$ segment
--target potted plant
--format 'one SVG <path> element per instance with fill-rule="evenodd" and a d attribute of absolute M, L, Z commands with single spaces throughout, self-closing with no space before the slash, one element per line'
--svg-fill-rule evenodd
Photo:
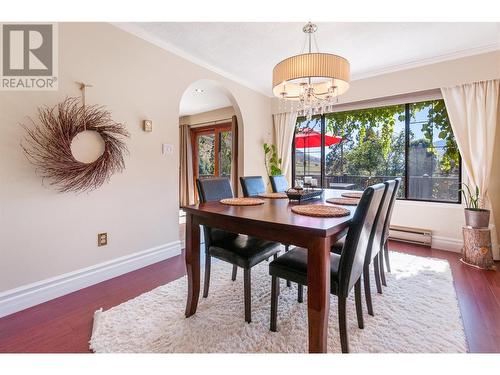
<path fill-rule="evenodd" d="M 466 188 L 458 190 L 463 194 L 466 206 L 465 211 L 465 217 L 466 225 L 475 228 L 485 228 L 489 226 L 490 211 L 486 209 L 480 208 L 480 192 L 479 187 L 475 187 L 474 194 L 466 183 L 462 183 Z"/>

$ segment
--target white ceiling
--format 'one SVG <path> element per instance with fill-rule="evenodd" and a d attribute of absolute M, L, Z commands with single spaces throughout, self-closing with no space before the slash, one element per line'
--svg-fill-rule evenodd
<path fill-rule="evenodd" d="M 434 62 L 500 49 L 500 23 L 353 23 L 318 23 L 317 42 L 320 51 L 342 55 L 350 61 L 352 80 Z M 116 25 L 139 36 L 208 68 L 266 94 L 271 95 L 272 70 L 275 64 L 287 57 L 301 52 L 305 40 L 302 31 L 303 23 L 224 23 L 206 22 L 194 23 L 129 23 Z"/>
<path fill-rule="evenodd" d="M 213 81 L 207 80 L 201 80 L 194 83 L 187 88 L 182 97 L 180 105 L 180 116 L 192 115 L 230 106 L 232 105 L 228 97 L 222 88 Z M 196 89 L 203 90 L 202 93 L 196 91 Z"/>

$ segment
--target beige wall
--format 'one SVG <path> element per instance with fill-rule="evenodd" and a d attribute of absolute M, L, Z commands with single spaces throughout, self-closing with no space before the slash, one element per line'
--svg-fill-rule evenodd
<path fill-rule="evenodd" d="M 212 79 L 223 85 L 232 95 L 237 104 L 241 138 L 244 143 L 240 173 L 264 175 L 263 157 L 260 151 L 262 142 L 269 139 L 271 131 L 271 108 L 269 98 L 176 56 L 108 24 L 100 23 L 64 23 L 59 25 L 59 90 L 55 92 L 0 92 L 0 147 L 2 154 L 0 161 L 0 292 L 154 247 L 176 242 L 178 238 L 178 141 L 179 103 L 185 89 L 193 82 L 200 79 Z M 19 144 L 24 133 L 19 123 L 27 123 L 27 116 L 34 117 L 38 106 L 56 104 L 67 96 L 80 96 L 76 81 L 85 81 L 95 86 L 87 91 L 87 103 L 107 106 L 116 121 L 124 122 L 131 135 L 128 145 L 130 154 L 126 159 L 126 169 L 122 174 L 114 175 L 109 183 L 94 192 L 79 194 L 62 194 L 42 185 L 33 168 L 22 154 Z M 105 247 L 96 247 L 97 232 L 109 232 L 109 244 Z M 140 127 L 143 119 L 153 119 L 153 133 L 144 133 Z M 174 144 L 174 154 L 161 155 L 161 143 Z"/>
<path fill-rule="evenodd" d="M 198 124 L 218 121 L 227 119 L 231 119 L 234 114 L 235 116 L 235 111 L 233 107 L 226 107 L 206 112 L 196 114 L 187 116 L 183 116 L 179 118 L 179 123 L 182 125 L 193 125 Z"/>
<path fill-rule="evenodd" d="M 359 80 L 352 81 L 350 89 L 339 98 L 339 104 L 345 104 L 430 90 L 476 81 L 500 78 L 500 51 L 477 55 L 395 72 Z M 395 207 L 393 220 L 394 224 L 415 227 L 428 228 L 433 230 L 433 247 L 459 251 L 462 243 L 461 227 L 464 223 L 463 206 L 437 203 L 424 203 L 405 201 L 398 201 Z M 494 201 L 493 205 L 496 219 L 497 232 L 500 237 L 500 129 L 496 137 L 496 153 L 493 167 L 491 193 Z M 278 102 L 273 100 L 273 112 L 278 112 Z"/>

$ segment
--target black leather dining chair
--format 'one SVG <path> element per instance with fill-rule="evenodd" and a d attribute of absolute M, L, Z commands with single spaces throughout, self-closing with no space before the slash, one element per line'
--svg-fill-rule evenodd
<path fill-rule="evenodd" d="M 390 229 L 390 224 L 393 210 L 397 196 L 399 188 L 401 184 L 401 178 L 396 178 L 394 190 L 392 194 L 389 206 L 388 211 L 385 218 L 382 237 L 382 245 L 383 251 L 381 251 L 381 272 L 384 272 L 384 259 L 387 270 L 387 272 L 391 272 L 390 265 L 388 247 L 388 241 Z M 385 275 L 383 273 L 382 281 L 385 286 L 386 284 Z"/>
<path fill-rule="evenodd" d="M 377 215 L 385 188 L 384 184 L 377 184 L 365 190 L 351 221 L 345 241 L 344 250 L 341 254 L 330 253 L 330 292 L 338 297 L 338 309 L 340 337 L 342 352 L 345 353 L 349 351 L 347 331 L 346 308 L 346 301 L 352 289 L 354 289 L 357 319 L 359 328 L 364 328 L 362 309 L 360 279 L 364 269 L 366 253 L 372 245 L 376 223 Z M 278 278 L 283 278 L 302 285 L 307 285 L 307 249 L 301 248 L 294 248 L 270 263 L 269 270 L 272 279 L 271 302 L 271 320 L 270 327 L 271 331 L 277 331 L 277 326 Z"/>
<path fill-rule="evenodd" d="M 266 192 L 266 189 L 263 178 L 260 176 L 246 176 L 244 177 L 240 177 L 240 181 L 244 197 L 253 197 Z"/>
<path fill-rule="evenodd" d="M 388 214 L 391 201 L 396 184 L 396 180 L 390 180 L 383 183 L 386 187 L 383 200 L 381 204 L 380 211 L 373 243 L 371 250 L 367 255 L 367 262 L 369 263 L 373 262 L 374 266 L 375 278 L 377 285 L 377 292 L 382 294 L 382 285 L 387 286 L 386 282 L 385 273 L 383 265 L 383 237 L 385 221 Z"/>
<path fill-rule="evenodd" d="M 279 243 L 268 241 L 261 239 L 240 234 L 232 233 L 218 229 L 203 226 L 205 241 L 205 269 L 203 298 L 208 297 L 210 279 L 211 257 L 214 257 L 244 269 L 244 292 L 245 314 L 245 321 L 251 323 L 251 268 L 256 265 L 272 256 L 276 256 L 279 251 Z M 229 178 L 213 178 L 209 179 L 197 179 L 197 187 L 201 204 L 212 201 L 218 201 L 225 198 L 232 198 L 233 194 L 230 183 Z"/>
<path fill-rule="evenodd" d="M 275 176 L 269 176 L 271 183 L 273 192 L 286 192 L 288 189 L 288 183 L 285 175 L 277 175 Z"/>
<path fill-rule="evenodd" d="M 240 181 L 244 197 L 258 196 L 258 195 L 266 192 L 266 187 L 265 187 L 263 178 L 260 176 L 247 176 L 245 177 L 240 177 Z M 237 273 L 237 267 L 233 265 L 233 269 L 232 280 L 234 281 L 236 277 Z M 288 252 L 289 248 L 289 245 L 285 245 L 285 252 Z M 287 281 L 287 287 L 291 287 L 290 281 Z"/>
<path fill-rule="evenodd" d="M 363 282 L 368 314 L 373 316 L 374 314 L 371 292 L 370 271 L 370 265 L 373 264 L 374 272 L 374 276 L 378 293 L 382 295 L 382 284 L 386 285 L 385 280 L 385 274 L 380 262 L 381 256 L 381 241 L 385 219 L 388 209 L 396 181 L 392 180 L 390 181 L 384 182 L 384 193 L 378 209 L 376 222 L 377 224 L 374 228 L 374 236 L 371 247 L 367 249 L 364 269 L 363 272 Z M 344 250 L 345 240 L 343 239 L 334 244 L 332 247 L 332 252 L 339 254 Z"/>

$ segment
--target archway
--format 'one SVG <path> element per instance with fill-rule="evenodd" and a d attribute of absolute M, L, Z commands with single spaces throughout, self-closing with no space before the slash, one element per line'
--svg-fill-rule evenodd
<path fill-rule="evenodd" d="M 195 187 L 195 178 L 207 178 L 220 176 L 229 177 L 236 195 L 238 191 L 238 176 L 241 172 L 243 151 L 241 111 L 232 93 L 220 83 L 210 79 L 201 79 L 190 84 L 184 92 L 179 103 L 180 159 L 180 205 L 192 204 L 197 202 L 197 195 Z"/>

